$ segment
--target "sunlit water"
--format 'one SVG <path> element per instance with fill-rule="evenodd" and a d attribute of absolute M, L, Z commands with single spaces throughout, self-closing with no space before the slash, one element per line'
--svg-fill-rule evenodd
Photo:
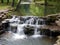
<path fill-rule="evenodd" d="M 8 30 L 10 30 L 4 34 L 0 36 L 1 37 L 0 40 L 0 45 L 54 45 L 52 44 L 56 41 L 55 40 L 54 38 L 50 38 L 46 36 L 42 35 L 40 35 L 40 31 L 37 30 L 46 24 L 42 23 L 44 22 L 40 22 L 40 21 L 44 21 L 45 20 L 38 19 L 34 17 L 28 17 L 30 18 L 26 17 L 22 17 L 24 18 L 24 21 L 22 21 L 24 23 L 20 24 L 21 23 L 21 20 L 20 19 L 15 17 L 14 15 L 11 19 L 7 19 L 4 21 L 9 20 L 10 23 L 9 24 Z M 32 27 L 34 28 L 34 34 L 30 36 L 25 35 L 24 31 L 24 27 Z M 44 25 L 39 25 L 42 24 Z M 35 22 L 36 22 L 36 23 L 35 24 Z M 29 25 L 30 26 L 28 26 L 28 25 Z M 15 33 L 14 34 L 14 32 L 15 32 Z"/>

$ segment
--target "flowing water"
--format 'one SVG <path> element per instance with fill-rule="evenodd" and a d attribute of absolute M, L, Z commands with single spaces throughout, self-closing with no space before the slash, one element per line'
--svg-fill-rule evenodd
<path fill-rule="evenodd" d="M 8 32 L 2 35 L 1 34 L 0 45 L 54 45 L 52 44 L 56 41 L 55 40 L 54 38 L 50 38 L 46 36 L 40 35 L 40 31 L 37 30 L 39 29 L 46 24 L 42 23 L 44 22 L 44 20 L 37 17 L 34 17 L 30 16 L 32 17 L 25 16 L 27 17 L 22 16 L 24 17 L 18 17 L 14 16 L 10 19 L 5 19 L 6 22 L 7 20 L 11 23 L 9 23 Z M 34 34 L 29 36 L 28 36 L 24 33 L 25 27 L 28 28 L 26 27 L 30 28 L 28 30 L 32 28 L 34 30 Z"/>

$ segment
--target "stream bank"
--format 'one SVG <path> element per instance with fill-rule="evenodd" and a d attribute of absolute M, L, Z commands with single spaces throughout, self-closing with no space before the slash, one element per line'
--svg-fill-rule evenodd
<path fill-rule="evenodd" d="M 55 44 L 53 45 L 60 45 L 60 36 L 57 36 L 58 39 L 57 40 Z"/>

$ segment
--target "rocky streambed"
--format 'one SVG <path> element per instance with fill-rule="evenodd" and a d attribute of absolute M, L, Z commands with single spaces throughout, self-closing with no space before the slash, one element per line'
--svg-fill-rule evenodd
<path fill-rule="evenodd" d="M 5 36 L 4 35 L 2 35 L 3 39 L 7 39 L 7 40 L 10 40 L 8 41 L 8 44 L 5 45 L 7 45 L 10 44 L 10 42 L 13 43 L 13 44 L 11 44 L 12 45 L 14 44 L 15 45 L 15 42 L 14 41 L 13 42 L 10 41 L 13 39 L 13 37 L 15 37 L 18 36 L 20 39 L 21 37 L 23 38 L 26 39 L 25 41 L 22 41 L 22 40 L 21 41 L 22 41 L 22 43 L 21 42 L 19 42 L 20 40 L 19 41 L 17 40 L 17 42 L 19 42 L 19 43 L 16 43 L 18 45 L 20 44 L 23 45 L 26 44 L 28 41 L 29 45 L 33 45 L 34 44 L 35 45 L 34 43 L 35 43 L 36 41 L 38 41 L 37 43 L 38 43 L 38 45 L 45 45 L 46 44 L 46 45 L 53 45 L 55 42 L 56 41 L 56 37 L 60 35 L 60 18 L 59 18 L 59 15 L 56 15 L 57 16 L 37 17 L 37 16 L 16 16 L 16 15 L 15 16 L 11 16 L 11 18 L 8 19 L 7 18 L 4 18 L 4 20 L 2 20 L 3 18 L 1 17 L 1 19 L 2 21 L 1 21 L 1 23 L 0 23 L 1 25 L 0 26 L 1 26 L 1 30 L 0 31 L 3 30 L 3 34 L 4 32 L 7 32 Z M 36 39 L 33 39 L 31 37 L 39 37 L 39 38 Z M 40 37 L 42 37 L 42 41 Z M 42 43 L 38 43 L 39 41 Z M 7 36 L 7 34 L 10 36 Z M 19 34 L 19 35 L 16 35 L 16 34 Z M 44 37 L 44 36 L 47 36 L 47 37 Z M 50 38 L 50 37 L 53 37 L 53 38 Z M 28 36 L 29 38 L 27 38 Z M 21 35 L 19 36 L 19 35 Z M 22 35 L 24 35 L 22 36 Z M 47 39 L 45 40 L 45 39 Z M 30 40 L 32 40 L 30 41 Z M 31 42 L 31 41 L 33 41 Z M 33 44 L 32 43 L 33 42 Z M 24 43 L 22 44 L 22 43 Z M 2 33 L 2 32 L 1 33 Z M 11 33 L 10 32 L 11 32 Z M 10 34 L 9 34 L 10 33 Z M 27 38 L 27 39 L 26 38 Z M 53 40 L 52 40 L 53 39 Z M 34 41 L 35 40 L 35 41 Z M 40 41 L 41 40 L 41 41 Z M 47 40 L 47 41 L 46 41 Z M 6 41 L 7 42 L 7 41 Z M 26 42 L 25 42 L 26 41 Z M 46 42 L 45 42 L 46 41 Z M 29 43 L 30 42 L 30 43 Z M 43 44 L 44 43 L 44 44 Z M 28 45 L 28 44 L 27 44 Z M 37 45 L 37 44 L 36 45 Z"/>

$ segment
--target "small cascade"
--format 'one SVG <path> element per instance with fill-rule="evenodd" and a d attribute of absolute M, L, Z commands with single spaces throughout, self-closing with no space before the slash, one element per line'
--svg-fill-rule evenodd
<path fill-rule="evenodd" d="M 12 19 L 9 20 L 9 22 L 13 22 L 15 20 L 15 16 L 12 16 Z"/>
<path fill-rule="evenodd" d="M 17 34 L 21 35 L 25 35 L 24 32 L 24 28 L 25 24 L 19 24 L 17 27 Z"/>
<path fill-rule="evenodd" d="M 36 22 L 35 26 L 34 35 L 31 37 L 38 38 L 36 37 L 41 37 L 40 32 L 39 30 L 38 32 L 38 28 L 40 28 L 40 25 L 38 25 L 39 19 L 37 19 Z"/>
<path fill-rule="evenodd" d="M 10 31 L 16 32 L 17 28 L 17 26 L 20 22 L 19 18 L 18 18 L 15 16 L 13 16 L 12 19 L 9 20 L 10 24 L 9 23 L 10 27 L 9 30 L 10 28 Z"/>
<path fill-rule="evenodd" d="M 34 23 L 34 19 L 31 17 L 28 21 L 27 19 L 25 23 L 28 24 L 32 25 Z"/>
<path fill-rule="evenodd" d="M 24 45 L 53 45 L 55 42 L 55 38 L 49 38 L 49 36 L 52 36 L 50 35 L 55 36 L 59 34 L 60 36 L 60 31 L 59 33 L 54 31 L 55 32 L 50 31 L 50 29 L 44 29 L 45 23 L 46 20 L 43 18 L 36 17 L 32 16 L 19 16 L 15 17 L 17 16 L 12 16 L 12 18 L 6 19 L 3 21 L 2 22 L 3 28 L 5 29 L 2 29 L 7 32 L 3 34 L 2 34 L 0 38 L 0 44 L 3 45 L 21 45 L 19 44 Z M 43 26 L 43 31 L 42 29 Z M 6 30 L 7 30 L 8 31 L 6 31 Z"/>
<path fill-rule="evenodd" d="M 35 27 L 35 33 L 33 34 L 38 35 L 39 35 L 38 28 L 37 30 L 38 27 Z M 36 20 L 36 26 L 38 25 L 38 21 L 40 20 Z"/>
<path fill-rule="evenodd" d="M 27 38 L 27 36 L 24 32 L 26 26 L 28 28 L 26 30 L 28 31 L 29 28 L 30 34 L 32 32 L 33 33 L 35 34 L 29 36 L 36 38 L 34 37 L 41 37 L 40 32 L 39 30 L 44 23 L 43 24 L 43 19 L 42 19 L 35 17 L 22 17 L 24 16 L 20 17 L 13 16 L 10 20 L 9 18 L 9 23 L 10 21 L 9 26 L 9 31 L 13 33 L 14 33 L 14 34 L 13 38 L 17 39 L 22 38 L 20 39 Z M 21 23 L 22 22 L 24 23 Z M 28 25 L 30 26 L 27 26 Z M 33 32 L 33 31 L 34 31 L 35 32 Z"/>

